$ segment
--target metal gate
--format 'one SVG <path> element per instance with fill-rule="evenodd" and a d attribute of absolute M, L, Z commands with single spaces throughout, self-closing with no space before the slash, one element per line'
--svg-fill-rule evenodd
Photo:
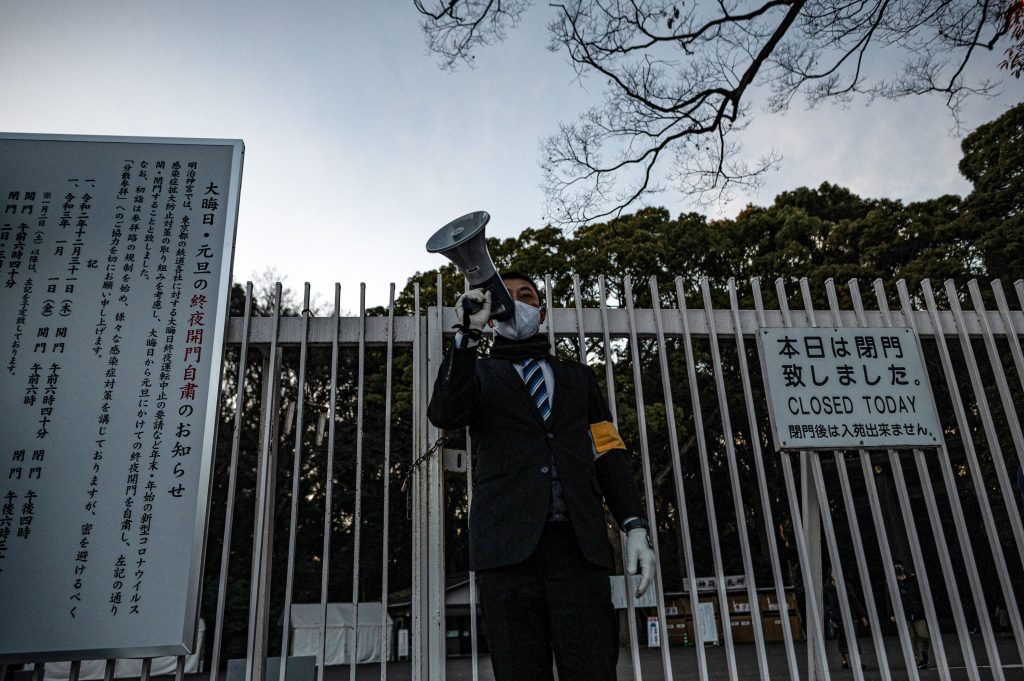
<path fill-rule="evenodd" d="M 842 587 L 837 592 L 853 678 L 920 678 L 907 619 L 886 614 L 902 612 L 893 559 L 903 557 L 919 579 L 938 678 L 1003 679 L 1024 660 L 1024 530 L 1015 473 L 1024 460 L 1021 408 L 1024 385 L 1024 282 L 1015 282 L 1016 310 L 1011 310 L 1001 283 L 908 287 L 902 280 L 889 292 L 876 280 L 865 306 L 856 279 L 841 288 L 826 280 L 827 309 L 815 309 L 808 281 L 776 282 L 768 304 L 757 279 L 744 284 L 676 279 L 671 287 L 629 279 L 554 282 L 546 277 L 547 334 L 560 353 L 587 361 L 603 376 L 613 417 L 635 453 L 659 562 L 656 606 L 645 611 L 660 633 L 660 649 L 648 649 L 637 625 L 639 614 L 627 588 L 625 679 L 833 678 L 837 659 L 822 619 L 822 575 L 825 562 L 859 595 L 869 621 L 863 654 L 856 639 L 855 607 Z M 348 602 L 356 615 L 342 634 L 359 650 L 359 609 L 371 577 L 381 603 L 379 664 L 317 665 L 317 678 L 491 678 L 489 663 L 480 652 L 475 583 L 468 575 L 470 653 L 456 662 L 448 654 L 446 616 L 447 571 L 461 547 L 467 505 L 472 496 L 472 443 L 464 433 L 441 433 L 425 420 L 428 395 L 454 321 L 454 291 L 445 292 L 438 277 L 436 299 L 426 301 L 415 287 L 406 314 L 397 314 L 394 284 L 386 307 L 368 313 L 362 286 L 359 315 L 341 315 L 340 285 L 335 285 L 333 309 L 318 316 L 311 311 L 308 284 L 297 316 L 283 315 L 279 283 L 265 316 L 251 316 L 252 285 L 247 286 L 244 316 L 231 318 L 228 341 L 233 358 L 225 373 L 225 408 L 234 422 L 220 432 L 228 480 L 213 513 L 224 520 L 207 541 L 210 594 L 203 607 L 214 622 L 204 669 L 224 671 L 226 624 L 245 621 L 245 681 L 266 680 L 268 653 L 291 650 L 290 611 L 299 563 L 308 578 L 310 559 L 319 565 L 320 642 L 317 660 L 325 659 L 328 601 Z M 775 453 L 769 443 L 766 408 L 753 337 L 759 326 L 903 326 L 912 328 L 923 353 L 944 424 L 938 450 Z M 300 554 L 298 536 L 310 531 L 309 506 L 322 507 L 322 545 L 313 557 Z M 718 646 L 705 647 L 709 623 L 693 613 L 703 596 L 712 605 Z M 408 545 L 394 543 L 396 507 L 409 509 Z M 339 464 L 353 469 L 343 512 L 336 509 Z M 235 551 L 237 518 L 252 518 L 252 544 Z M 250 583 L 247 603 L 227 601 L 237 572 Z M 400 628 L 409 629 L 409 660 L 396 660 Z M 391 628 L 388 608 L 408 613 L 406 625 Z M 692 646 L 677 645 L 672 628 L 692 633 Z M 331 588 L 331 577 L 344 568 L 351 583 Z M 315 391 L 306 384 L 318 360 L 321 374 Z M 247 470 L 253 477 L 243 496 L 237 482 Z M 371 500 L 380 522 L 363 517 Z M 256 410 L 259 432 L 245 432 Z M 365 372 L 373 353 L 372 387 Z"/>

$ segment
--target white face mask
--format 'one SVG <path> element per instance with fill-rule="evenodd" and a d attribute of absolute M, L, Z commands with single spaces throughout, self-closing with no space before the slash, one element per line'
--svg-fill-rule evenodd
<path fill-rule="evenodd" d="M 541 320 L 541 309 L 519 301 L 514 301 L 514 316 L 506 321 L 494 320 L 493 324 L 496 333 L 509 340 L 524 340 L 533 336 L 538 332 Z"/>

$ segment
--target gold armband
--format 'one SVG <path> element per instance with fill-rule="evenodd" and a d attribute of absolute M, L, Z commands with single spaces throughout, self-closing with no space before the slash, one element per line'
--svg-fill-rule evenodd
<path fill-rule="evenodd" d="M 595 450 L 595 458 L 598 458 L 608 452 L 615 449 L 626 449 L 625 445 L 613 424 L 608 421 L 603 421 L 591 424 L 590 428 Z"/>

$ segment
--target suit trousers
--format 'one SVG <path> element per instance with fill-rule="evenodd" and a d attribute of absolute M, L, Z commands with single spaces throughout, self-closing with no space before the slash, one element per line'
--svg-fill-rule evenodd
<path fill-rule="evenodd" d="M 618 655 L 618 618 L 612 605 L 608 569 L 586 561 L 569 522 L 548 522 L 537 547 L 526 561 L 513 565 L 479 571 L 477 577 L 487 639 L 496 681 L 552 681 L 552 653 L 560 681 L 615 681 Z"/>
<path fill-rule="evenodd" d="M 919 665 L 927 663 L 929 658 L 928 655 L 930 644 L 930 635 L 926 619 L 914 619 L 908 621 L 908 625 L 912 648 L 914 650 L 915 658 Z"/>
<path fill-rule="evenodd" d="M 847 657 L 849 653 L 849 648 L 844 626 L 841 621 L 836 625 L 835 632 L 835 636 L 837 643 L 838 650 L 843 657 Z M 857 645 L 858 652 L 862 651 L 856 636 L 856 630 L 854 630 L 854 638 Z"/>

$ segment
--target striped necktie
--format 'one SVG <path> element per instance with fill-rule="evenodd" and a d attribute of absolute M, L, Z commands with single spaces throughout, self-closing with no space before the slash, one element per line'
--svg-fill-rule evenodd
<path fill-rule="evenodd" d="M 551 412 L 551 407 L 543 371 L 539 361 L 529 358 L 522 363 L 523 373 L 523 378 L 529 393 L 545 422 L 549 419 Z"/>

